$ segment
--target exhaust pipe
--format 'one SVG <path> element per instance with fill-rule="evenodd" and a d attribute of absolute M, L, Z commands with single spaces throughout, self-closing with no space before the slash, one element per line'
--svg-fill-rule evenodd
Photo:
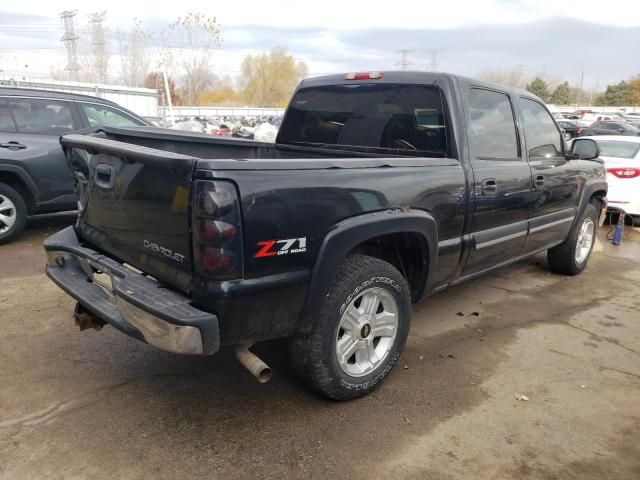
<path fill-rule="evenodd" d="M 272 369 L 264 363 L 261 359 L 248 349 L 255 343 L 253 342 L 244 342 L 246 343 L 239 344 L 234 347 L 234 352 L 236 357 L 240 364 L 246 368 L 260 383 L 266 383 L 272 378 Z"/>

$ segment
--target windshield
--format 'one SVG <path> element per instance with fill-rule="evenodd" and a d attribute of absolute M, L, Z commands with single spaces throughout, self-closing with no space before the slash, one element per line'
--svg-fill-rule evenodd
<path fill-rule="evenodd" d="M 279 143 L 307 145 L 362 147 L 403 155 L 418 154 L 442 157 L 447 155 L 447 129 L 440 90 L 436 87 L 430 86 L 395 84 L 354 84 L 304 88 L 297 92 L 290 104 L 278 138 Z"/>
<path fill-rule="evenodd" d="M 604 141 L 599 139 L 597 142 L 599 146 L 601 156 L 610 157 L 629 159 L 635 158 L 635 157 L 640 149 L 640 143 L 608 140 Z"/>

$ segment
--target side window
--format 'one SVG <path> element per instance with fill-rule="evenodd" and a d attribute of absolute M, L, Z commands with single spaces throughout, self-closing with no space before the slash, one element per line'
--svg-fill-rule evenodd
<path fill-rule="evenodd" d="M 544 158 L 559 157 L 563 156 L 563 150 L 561 136 L 554 121 L 547 111 L 542 105 L 535 101 L 524 98 L 521 98 L 521 104 L 523 117 L 525 138 L 529 155 L 529 158 Z"/>
<path fill-rule="evenodd" d="M 87 118 L 90 125 L 93 126 L 109 126 L 120 127 L 141 126 L 145 125 L 142 122 L 127 114 L 118 110 L 104 105 L 84 103 L 79 103 Z"/>
<path fill-rule="evenodd" d="M 9 106 L 13 115 L 18 131 L 22 133 L 30 133 L 60 135 L 68 132 L 74 129 L 71 111 L 67 103 L 62 101 L 42 99 L 30 99 L 17 98 L 8 100 Z"/>
<path fill-rule="evenodd" d="M 0 132 L 6 132 L 11 133 L 16 132 L 16 127 L 8 107 L 7 101 L 0 99 Z"/>
<path fill-rule="evenodd" d="M 469 133 L 469 141 L 472 158 L 498 158 L 513 159 L 519 157 L 513 110 L 508 96 L 502 93 L 481 89 L 471 89 L 469 95 L 470 126 Z"/>

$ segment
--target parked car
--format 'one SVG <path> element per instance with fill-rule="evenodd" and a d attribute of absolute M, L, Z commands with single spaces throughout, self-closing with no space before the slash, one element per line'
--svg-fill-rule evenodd
<path fill-rule="evenodd" d="M 61 135 L 74 130 L 104 125 L 128 127 L 149 125 L 142 118 L 110 101 L 90 96 L 40 90 L 9 88 L 0 88 L 0 244 L 8 242 L 21 232 L 29 215 L 77 209 L 77 201 L 73 191 L 73 184 L 59 141 Z"/>
<path fill-rule="evenodd" d="M 563 131 L 563 135 L 564 139 L 568 141 L 575 137 L 580 135 L 584 128 L 589 127 L 590 123 L 579 120 L 573 120 L 565 119 L 563 120 L 556 120 L 558 125 Z"/>
<path fill-rule="evenodd" d="M 607 121 L 603 121 L 601 122 L 596 122 L 581 131 L 578 136 L 612 135 L 635 136 L 640 136 L 640 129 L 637 128 L 625 122 Z"/>
<path fill-rule="evenodd" d="M 124 333 L 162 349 L 183 354 L 215 354 L 223 344 L 236 345 L 236 356 L 258 379 L 267 380 L 269 368 L 247 349 L 253 341 L 290 336 L 291 363 L 303 379 L 324 395 L 343 401 L 370 392 L 389 374 L 401 354 L 409 329 L 412 301 L 546 250 L 551 271 L 573 276 L 585 268 L 593 245 L 600 212 L 606 205 L 606 174 L 593 139 L 577 139 L 569 153 L 556 123 L 542 101 L 529 92 L 442 73 L 396 72 L 365 72 L 304 80 L 294 93 L 274 144 L 159 129 L 100 128 L 89 134 L 68 134 L 62 137 L 80 201 L 78 222 L 45 240 L 49 278 L 78 301 L 74 317 L 82 329 L 110 324 Z"/>
<path fill-rule="evenodd" d="M 622 211 L 632 217 L 633 223 L 640 226 L 640 138 L 634 137 L 606 136 L 592 137 L 598 143 L 600 150 L 600 158 L 604 160 L 607 171 L 607 179 L 609 187 L 609 206 L 611 210 Z"/>
<path fill-rule="evenodd" d="M 615 121 L 622 122 L 625 120 L 620 114 L 614 113 L 609 113 L 587 112 L 583 112 L 578 115 L 578 119 L 589 122 L 593 123 L 594 122 Z"/>

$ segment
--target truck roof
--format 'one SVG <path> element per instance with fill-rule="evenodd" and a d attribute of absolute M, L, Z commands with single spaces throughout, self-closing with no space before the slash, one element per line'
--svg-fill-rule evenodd
<path fill-rule="evenodd" d="M 382 78 L 377 79 L 357 80 L 346 80 L 346 73 L 316 77 L 303 80 L 300 84 L 300 88 L 341 84 L 350 84 L 355 82 L 396 83 L 418 84 L 432 85 L 444 81 L 449 81 L 460 80 L 466 83 L 511 92 L 518 95 L 524 95 L 530 97 L 538 98 L 533 94 L 523 89 L 501 84 L 479 80 L 455 74 L 440 72 L 406 71 L 379 71 L 383 74 Z"/>

